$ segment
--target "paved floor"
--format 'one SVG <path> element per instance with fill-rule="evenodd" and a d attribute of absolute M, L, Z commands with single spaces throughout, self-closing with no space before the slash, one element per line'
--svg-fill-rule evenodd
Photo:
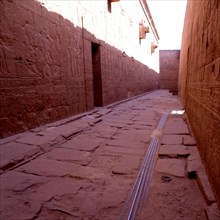
<path fill-rule="evenodd" d="M 134 98 L 124 102 L 97 109 L 88 113 L 73 117 L 1 140 L 0 183 L 1 192 L 0 217 L 5 220 L 36 219 L 119 219 L 124 208 L 125 204 L 140 170 L 141 164 L 152 138 L 155 134 L 155 129 L 164 111 L 170 112 L 181 108 L 177 97 L 164 90 L 161 90 Z M 149 198 L 143 203 L 138 215 L 139 219 L 205 219 L 204 209 L 208 206 L 204 199 L 195 180 L 187 179 L 187 173 L 193 175 L 195 170 L 193 166 L 195 163 L 196 145 L 182 116 L 175 113 L 169 117 L 163 133 L 159 132 L 161 144 L 150 187 Z M 209 205 L 214 203 L 212 192 L 208 196 Z M 192 200 L 196 197 L 196 205 L 186 199 Z M 187 202 L 191 207 L 185 205 Z"/>

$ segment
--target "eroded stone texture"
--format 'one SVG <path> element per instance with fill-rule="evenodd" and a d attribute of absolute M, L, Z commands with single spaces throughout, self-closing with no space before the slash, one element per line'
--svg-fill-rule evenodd
<path fill-rule="evenodd" d="M 180 51 L 178 50 L 160 50 L 159 54 L 160 58 L 160 88 L 162 89 L 177 90 L 178 86 L 178 81 L 179 65 Z"/>
<path fill-rule="evenodd" d="M 207 207 L 205 211 L 206 211 L 206 215 L 208 220 L 220 220 L 220 212 L 218 208 L 217 203 L 213 203 L 213 204 Z"/>
<path fill-rule="evenodd" d="M 93 151 L 99 147 L 103 141 L 104 140 L 99 137 L 94 137 L 93 135 L 89 134 L 82 134 L 75 137 L 71 140 L 61 145 L 63 146 L 60 147 L 72 149 L 77 149 L 83 151 Z"/>
<path fill-rule="evenodd" d="M 162 145 L 159 150 L 159 155 L 162 156 L 167 156 L 172 157 L 183 156 L 187 157 L 190 154 L 187 147 L 182 145 Z"/>
<path fill-rule="evenodd" d="M 0 145 L 0 169 L 4 169 L 3 170 L 12 165 L 22 161 L 40 152 L 42 150 L 36 146 L 32 146 L 22 143 L 11 142 L 3 145 Z"/>
<path fill-rule="evenodd" d="M 157 172 L 169 174 L 179 177 L 184 177 L 185 175 L 185 160 L 181 159 L 158 159 L 156 166 L 156 168 L 155 168 Z"/>
<path fill-rule="evenodd" d="M 220 208 L 220 199 L 219 195 L 220 183 L 220 147 L 220 80 L 220 21 L 219 17 L 220 5 L 218 0 L 214 0 L 212 1 L 189 1 L 187 7 L 183 32 L 180 62 L 179 89 L 183 104 L 194 135 L 203 161 L 204 162 Z"/>
<path fill-rule="evenodd" d="M 161 144 L 166 145 L 174 144 L 175 145 L 181 145 L 183 141 L 183 136 L 179 135 L 164 135 L 161 141 Z"/>
<path fill-rule="evenodd" d="M 177 118 L 171 118 L 166 125 L 164 130 L 164 134 L 179 134 L 177 135 L 184 134 L 190 134 L 187 125 L 182 118 L 181 118 L 175 117 Z"/>
<path fill-rule="evenodd" d="M 60 161 L 72 162 L 78 164 L 84 165 L 88 165 L 92 160 L 91 153 L 89 152 L 82 151 L 65 148 L 57 148 L 42 156 L 42 158 L 48 158 Z"/>

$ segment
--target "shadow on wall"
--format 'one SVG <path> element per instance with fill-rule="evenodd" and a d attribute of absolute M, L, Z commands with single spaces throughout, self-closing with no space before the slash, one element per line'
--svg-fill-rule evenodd
<path fill-rule="evenodd" d="M 94 37 L 94 35 L 83 28 L 75 27 L 69 20 L 65 19 L 59 14 L 49 11 L 39 3 L 34 1 L 7 1 L 5 0 L 0 2 L 1 35 L 0 55 L 1 99 L 0 137 L 4 137 L 36 127 L 51 122 L 83 112 L 90 110 L 97 106 L 105 105 L 157 88 L 158 74 L 133 58 L 128 56 L 122 51 Z"/>

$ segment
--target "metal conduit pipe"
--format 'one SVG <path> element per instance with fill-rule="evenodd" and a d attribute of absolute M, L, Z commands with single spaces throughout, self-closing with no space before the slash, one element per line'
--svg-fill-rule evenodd
<path fill-rule="evenodd" d="M 135 190 L 135 188 L 137 188 L 135 194 L 134 198 L 135 198 L 137 193 L 138 193 L 137 189 L 138 189 L 141 182 L 142 174 L 143 174 L 143 170 L 146 164 L 147 160 L 147 156 L 149 152 L 150 149 L 151 151 L 151 147 L 149 145 L 148 152 L 146 152 L 146 154 L 144 158 L 144 161 L 142 163 L 141 168 L 140 170 L 137 178 L 132 189 L 131 193 L 130 193 L 128 198 L 126 202 L 125 209 L 124 207 L 123 212 L 120 219 L 121 220 L 123 219 L 127 208 L 133 194 Z M 133 198 L 132 206 L 134 206 L 134 200 Z M 131 211 L 131 208 L 130 209 Z"/>
<path fill-rule="evenodd" d="M 153 166 L 154 156 L 157 150 L 157 142 L 156 138 L 153 139 L 155 140 L 154 143 L 153 142 L 152 147 L 153 151 L 151 155 L 149 154 L 147 166 L 145 167 L 144 174 L 142 181 L 141 189 L 136 202 L 137 203 L 134 210 L 133 218 L 131 219 L 135 219 L 135 217 L 137 213 L 139 206 L 140 202 L 141 204 L 141 199 L 143 203 L 144 199 L 144 192 L 146 192 L 149 185 L 147 184 L 146 183 L 150 181 L 151 167 Z"/>
<path fill-rule="evenodd" d="M 144 184 L 144 182 L 146 179 L 146 169 L 149 165 L 151 161 L 151 157 L 150 155 L 153 155 L 154 150 L 155 138 L 154 138 L 149 147 L 150 147 L 150 151 L 148 153 L 145 161 L 145 165 L 142 171 L 142 174 L 139 182 L 138 189 L 136 192 L 131 208 L 129 213 L 128 220 L 133 219 L 134 219 L 138 208 L 142 193 Z M 151 153 L 152 151 L 152 154 Z"/>
<path fill-rule="evenodd" d="M 125 216 L 129 203 L 133 195 L 133 199 L 129 210 L 127 220 L 135 220 L 137 213 L 140 208 L 139 205 L 143 203 L 146 199 L 149 188 L 150 178 L 151 180 L 152 175 L 152 171 L 155 161 L 155 157 L 159 147 L 159 137 L 157 136 L 152 138 L 145 156 L 143 161 L 137 178 L 136 179 L 133 187 L 125 204 L 120 220 L 123 220 Z M 167 119 L 169 115 L 168 113 L 164 112 L 160 120 L 156 129 L 157 130 L 162 130 L 165 125 Z"/>
<path fill-rule="evenodd" d="M 154 138 L 149 147 L 149 149 L 148 154 L 146 156 L 144 166 L 142 171 L 142 175 L 141 175 L 138 187 L 138 190 L 137 190 L 134 198 L 133 201 L 129 214 L 128 219 L 133 219 L 134 215 L 135 216 L 139 203 L 141 195 L 141 194 L 143 187 L 143 179 L 145 179 L 146 167 L 150 163 L 149 156 L 149 154 L 150 156 L 152 152 L 153 154 L 153 148 L 155 140 Z"/>
<path fill-rule="evenodd" d="M 139 172 L 138 177 L 136 179 L 133 187 L 126 202 L 125 208 L 123 210 L 120 220 L 122 220 L 124 216 L 125 212 L 131 198 L 133 193 L 134 193 L 136 186 L 138 189 L 137 185 L 137 183 L 139 187 L 142 178 L 142 174 L 145 166 L 146 166 L 146 163 L 148 159 L 148 155 L 150 151 L 151 152 L 153 149 L 151 145 L 150 145 L 147 152 L 146 153 L 145 158 L 144 156 L 144 161 L 142 163 L 141 168 Z M 137 190 L 135 194 L 135 195 L 137 194 Z"/>

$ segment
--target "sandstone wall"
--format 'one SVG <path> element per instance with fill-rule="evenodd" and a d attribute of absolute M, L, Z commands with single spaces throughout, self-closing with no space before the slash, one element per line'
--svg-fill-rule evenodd
<path fill-rule="evenodd" d="M 180 50 L 161 50 L 159 51 L 160 63 L 160 78 L 160 88 L 164 89 L 177 90 L 178 86 L 179 65 Z"/>
<path fill-rule="evenodd" d="M 206 166 L 207 171 L 220 206 L 220 199 L 219 195 L 220 185 L 220 107 L 220 2 L 217 0 L 210 1 L 202 0 L 200 1 L 188 1 L 184 27 L 180 61 L 180 66 L 179 85 L 180 93 L 191 126 L 197 141 L 201 156 Z"/>
<path fill-rule="evenodd" d="M 31 0 L 27 1 L 15 0 L 1 0 L 0 5 L 0 79 L 0 136 L 2 137 L 26 130 L 63 118 L 89 110 L 94 108 L 94 97 L 99 95 L 104 105 L 144 92 L 157 88 L 159 55 L 157 50 L 152 57 L 150 50 L 151 43 L 156 40 L 152 26 L 146 39 L 139 40 L 139 23 L 141 19 L 146 20 L 146 16 L 140 2 L 116 2 L 111 4 L 111 11 L 108 10 L 107 1 L 57 1 L 41 0 L 37 1 Z M 94 44 L 98 47 L 98 59 L 97 64 L 101 73 L 102 94 L 95 94 L 93 85 L 95 68 L 93 64 L 97 59 L 92 51 Z"/>

